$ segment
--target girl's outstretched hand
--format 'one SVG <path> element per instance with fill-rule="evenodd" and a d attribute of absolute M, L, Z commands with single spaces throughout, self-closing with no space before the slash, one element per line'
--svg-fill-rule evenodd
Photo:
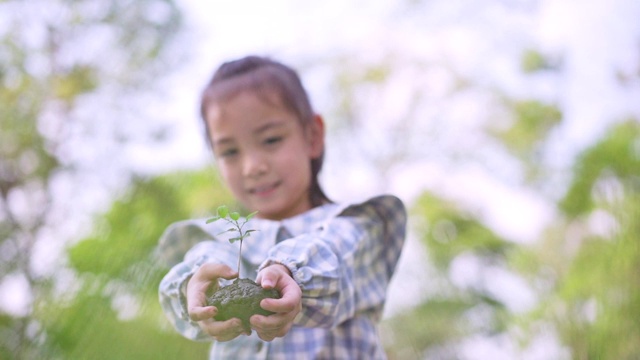
<path fill-rule="evenodd" d="M 188 313 L 192 321 L 197 321 L 202 330 L 218 341 L 229 341 L 246 332 L 245 331 L 240 320 L 235 318 L 224 321 L 217 321 L 213 318 L 217 313 L 217 307 L 206 305 L 207 294 L 218 289 L 218 278 L 231 279 L 235 278 L 239 275 L 226 265 L 221 264 L 205 263 L 194 274 L 188 282 L 186 292 Z"/>
<path fill-rule="evenodd" d="M 282 337 L 288 333 L 292 326 L 295 318 L 301 310 L 302 293 L 299 286 L 292 277 L 290 272 L 284 265 L 278 264 L 273 264 L 262 269 L 256 278 L 256 282 L 266 289 L 274 288 L 278 290 L 282 296 L 280 299 L 272 299 L 268 298 L 261 301 L 260 306 L 265 309 L 276 313 L 268 316 L 258 315 L 253 315 L 250 319 L 251 326 L 262 340 L 271 341 L 277 337 Z"/>

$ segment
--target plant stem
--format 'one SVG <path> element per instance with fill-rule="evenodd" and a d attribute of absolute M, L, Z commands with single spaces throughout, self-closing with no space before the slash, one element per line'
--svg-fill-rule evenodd
<path fill-rule="evenodd" d="M 240 246 L 238 258 L 238 263 L 237 267 L 238 277 L 240 277 L 240 269 L 241 257 L 242 245 L 243 241 L 241 238 L 240 242 Z"/>
<path fill-rule="evenodd" d="M 238 260 L 237 269 L 238 277 L 240 277 L 241 254 L 242 249 L 243 239 L 242 225 L 240 225 L 239 221 L 235 220 L 235 224 L 239 234 L 240 240 L 240 244 L 238 256 Z"/>

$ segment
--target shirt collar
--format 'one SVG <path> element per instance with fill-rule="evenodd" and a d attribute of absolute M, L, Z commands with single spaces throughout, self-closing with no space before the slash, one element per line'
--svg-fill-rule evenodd
<path fill-rule="evenodd" d="M 336 210 L 342 207 L 334 203 L 329 203 L 311 209 L 307 211 L 289 218 L 278 221 L 265 219 L 255 218 L 250 221 L 255 221 L 255 228 L 265 229 L 267 232 L 265 235 L 268 239 L 279 240 L 281 236 L 294 237 L 300 235 L 320 227 L 325 220 L 339 211 Z"/>

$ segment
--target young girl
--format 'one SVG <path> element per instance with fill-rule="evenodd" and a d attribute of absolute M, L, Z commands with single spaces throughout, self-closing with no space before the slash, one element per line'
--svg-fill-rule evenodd
<path fill-rule="evenodd" d="M 385 303 L 386 289 L 393 273 L 404 242 L 406 215 L 403 204 L 394 196 L 379 196 L 360 204 L 338 204 L 331 202 L 323 192 L 318 182 L 324 151 L 324 126 L 322 118 L 315 113 L 297 74 L 287 66 L 266 58 L 250 56 L 223 64 L 216 72 L 202 94 L 201 111 L 208 137 L 224 181 L 245 209 L 259 212 L 246 226 L 258 230 L 244 241 L 241 274 L 234 272 L 238 252 L 237 244 L 229 244 L 227 235 L 218 235 L 228 228 L 220 221 L 205 225 L 205 220 L 187 220 L 170 225 L 160 241 L 159 253 L 172 267 L 160 284 L 160 299 L 163 310 L 176 329 L 189 339 L 213 342 L 210 359 L 378 359 L 386 358 L 376 329 Z M 269 316 L 255 315 L 250 318 L 251 330 L 244 330 L 239 319 L 216 321 L 217 308 L 206 305 L 206 296 L 238 276 L 253 277 L 264 288 L 276 288 L 283 298 L 262 300 L 261 307 L 275 313 Z"/>

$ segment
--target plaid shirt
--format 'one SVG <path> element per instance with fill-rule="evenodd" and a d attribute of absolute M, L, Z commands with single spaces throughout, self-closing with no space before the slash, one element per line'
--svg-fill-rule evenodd
<path fill-rule="evenodd" d="M 213 342 L 210 359 L 385 359 L 385 355 L 377 333 L 377 323 L 381 318 L 387 287 L 403 247 L 406 224 L 406 213 L 403 203 L 394 196 L 379 196 L 361 204 L 351 205 L 327 204 L 281 222 L 254 218 L 245 227 L 258 230 L 244 240 L 242 255 L 241 277 L 254 278 L 258 270 L 273 263 L 279 263 L 287 266 L 302 290 L 302 310 L 288 334 L 269 342 L 262 341 L 255 332 L 250 336 L 242 335 L 229 342 L 216 342 L 188 318 L 183 290 L 187 281 L 200 265 L 207 262 L 223 263 L 234 269 L 237 265 L 238 244 L 229 244 L 227 234 L 218 235 L 229 227 L 223 221 L 204 225 L 206 220 L 189 220 L 172 224 L 163 235 L 158 246 L 158 257 L 172 268 L 160 283 L 159 291 L 162 308 L 178 332 L 189 339 Z"/>

